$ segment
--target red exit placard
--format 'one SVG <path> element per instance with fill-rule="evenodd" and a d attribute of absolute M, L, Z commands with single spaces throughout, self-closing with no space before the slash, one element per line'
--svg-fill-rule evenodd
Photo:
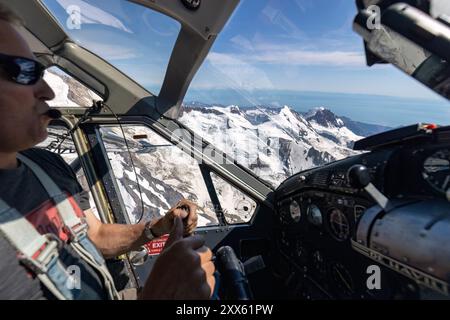
<path fill-rule="evenodd" d="M 164 235 L 159 238 L 149 242 L 143 246 L 147 247 L 146 248 L 148 252 L 148 255 L 159 255 L 162 251 L 165 245 L 165 244 L 169 237 L 169 235 Z"/>

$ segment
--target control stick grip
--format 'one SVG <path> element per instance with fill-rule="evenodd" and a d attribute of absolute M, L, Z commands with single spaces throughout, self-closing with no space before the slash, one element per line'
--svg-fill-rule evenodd
<path fill-rule="evenodd" d="M 245 271 L 244 267 L 240 261 L 237 257 L 233 249 L 228 246 L 224 246 L 217 250 L 216 256 L 218 263 L 218 267 L 219 271 L 222 275 L 232 291 L 233 297 L 239 300 L 252 300 L 251 292 Z"/>

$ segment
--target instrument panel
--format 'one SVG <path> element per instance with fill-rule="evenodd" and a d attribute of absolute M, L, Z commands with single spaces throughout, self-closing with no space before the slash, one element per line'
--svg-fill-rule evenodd
<path fill-rule="evenodd" d="M 343 299 L 353 298 L 357 291 L 355 287 L 355 280 L 352 275 L 352 268 L 347 266 L 341 260 L 340 252 L 345 252 L 350 245 L 349 241 L 362 212 L 373 203 L 361 198 L 356 200 L 352 197 L 337 195 L 331 192 L 319 192 L 311 190 L 285 199 L 279 202 L 279 217 L 278 225 L 280 229 L 280 252 L 300 273 L 308 275 L 316 287 L 320 288 L 316 294 L 316 299 L 330 298 L 334 296 L 331 292 Z M 349 257 L 348 261 L 355 261 L 355 257 Z M 302 213 L 299 217 L 298 212 Z"/>
<path fill-rule="evenodd" d="M 318 168 L 299 173 L 282 183 L 276 192 L 277 208 L 275 223 L 277 230 L 277 242 L 280 258 L 285 265 L 280 269 L 290 289 L 290 296 L 307 299 L 417 299 L 424 296 L 424 289 L 409 277 L 400 274 L 394 270 L 380 265 L 383 273 L 383 290 L 369 290 L 367 286 L 368 270 L 377 263 L 353 249 L 352 244 L 355 240 L 358 224 L 369 208 L 373 207 L 377 204 L 366 192 L 352 187 L 347 175 L 348 170 L 355 164 L 361 164 L 368 167 L 373 185 L 390 199 L 411 199 L 415 201 L 432 198 L 445 199 L 447 191 L 450 187 L 450 149 L 448 145 L 430 145 L 426 147 L 399 147 L 366 153 Z"/>
<path fill-rule="evenodd" d="M 299 195 L 285 199 L 279 202 L 279 224 L 287 230 L 294 232 L 306 231 L 322 234 L 337 242 L 344 242 L 350 239 L 351 235 L 358 220 L 365 210 L 374 203 L 363 198 L 356 199 L 351 197 L 341 196 L 328 192 L 306 191 Z"/>

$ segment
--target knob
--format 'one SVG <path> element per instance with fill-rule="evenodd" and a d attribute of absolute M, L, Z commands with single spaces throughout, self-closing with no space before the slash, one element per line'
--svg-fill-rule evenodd
<path fill-rule="evenodd" d="M 389 199 L 385 196 L 372 184 L 369 171 L 365 166 L 361 165 L 354 165 L 348 170 L 347 174 L 350 185 L 355 188 L 359 189 L 363 189 L 377 202 L 379 206 L 385 210 L 388 210 Z"/>
<path fill-rule="evenodd" d="M 353 165 L 348 171 L 348 179 L 351 186 L 358 189 L 362 189 L 368 186 L 371 181 L 369 170 L 364 166 L 362 165 Z"/>

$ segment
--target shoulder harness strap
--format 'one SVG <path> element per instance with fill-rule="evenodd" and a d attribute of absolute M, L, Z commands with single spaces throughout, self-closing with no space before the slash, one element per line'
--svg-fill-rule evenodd
<path fill-rule="evenodd" d="M 94 245 L 87 236 L 87 231 L 88 227 L 84 220 L 78 217 L 67 196 L 45 172 L 42 168 L 33 161 L 23 155 L 19 154 L 17 158 L 31 169 L 54 202 L 60 216 L 70 236 L 70 241 L 69 243 L 72 247 L 79 255 L 102 275 L 106 289 L 107 289 L 110 299 L 121 299 L 115 287 L 114 282 L 102 256 Z M 7 212 L 16 211 L 17 216 L 15 220 L 23 220 L 19 225 L 10 225 L 8 240 L 17 248 L 19 252 L 23 252 L 25 242 L 32 241 L 38 236 L 46 239 L 50 236 L 41 236 L 28 221 L 15 210 L 10 208 L 7 204 L 2 201 L 7 207 L 3 207 Z M 26 230 L 21 228 L 24 224 L 28 224 L 27 230 L 33 229 L 34 233 L 29 233 L 30 237 L 17 243 L 15 238 L 18 233 L 17 230 Z M 49 271 L 41 264 L 37 264 L 36 268 L 38 269 L 36 274 L 45 274 L 48 276 Z M 64 295 L 67 299 L 73 299 L 73 296 L 62 293 L 63 289 L 60 294 L 55 296 L 59 298 Z M 59 248 L 57 245 L 54 250 L 56 250 L 56 264 L 60 265 L 58 258 L 59 254 Z M 67 279 L 68 275 L 63 268 L 64 274 L 59 273 L 59 277 Z M 45 285 L 50 289 L 46 281 L 40 281 Z M 35 247 L 26 250 L 32 251 Z M 36 243 L 40 244 L 43 239 Z M 1 226 L 4 223 L 0 220 Z M 65 281 L 64 288 L 67 288 Z"/>
<path fill-rule="evenodd" d="M 10 243 L 19 252 L 19 260 L 25 265 L 33 271 L 40 280 L 58 299 L 65 300 L 74 298 L 72 290 L 68 290 L 67 281 L 69 275 L 58 259 L 59 255 L 60 241 L 51 235 L 40 235 L 36 230 L 32 224 L 15 209 L 11 208 L 7 203 L 0 199 L 0 231 Z"/>

